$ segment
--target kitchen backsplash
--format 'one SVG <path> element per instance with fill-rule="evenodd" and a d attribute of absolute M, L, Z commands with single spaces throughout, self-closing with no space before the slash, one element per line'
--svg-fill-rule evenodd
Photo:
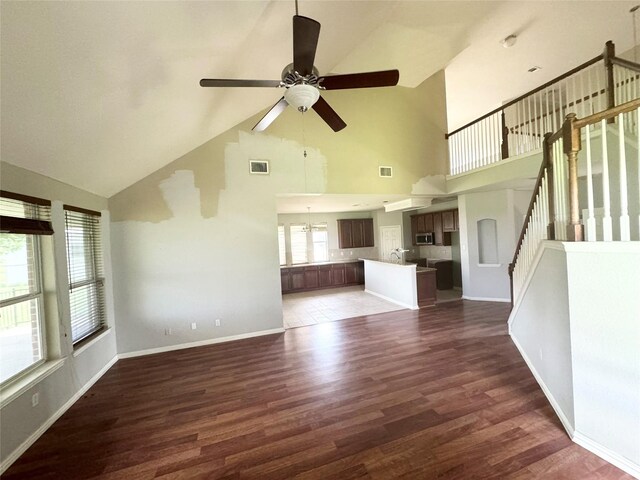
<path fill-rule="evenodd" d="M 344 260 L 362 258 L 377 258 L 378 254 L 378 250 L 375 246 L 370 248 L 339 249 L 329 249 L 329 260 L 332 261 Z"/>
<path fill-rule="evenodd" d="M 413 246 L 409 248 L 415 251 L 414 253 L 408 252 L 406 254 L 407 258 L 416 258 L 439 259 L 452 259 L 452 250 L 451 246 L 421 246 L 419 247 Z"/>

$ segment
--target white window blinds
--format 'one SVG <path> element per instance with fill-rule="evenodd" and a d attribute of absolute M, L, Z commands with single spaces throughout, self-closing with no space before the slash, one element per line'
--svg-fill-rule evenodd
<path fill-rule="evenodd" d="M 307 233 L 306 225 L 300 225 L 292 224 L 290 227 L 291 253 L 292 258 L 291 260 L 292 264 L 308 263 L 307 242 Z"/>
<path fill-rule="evenodd" d="M 65 205 L 65 227 L 70 298 L 72 338 L 74 344 L 103 329 L 106 325 L 104 303 L 104 280 L 100 224 L 100 213 L 72 207 Z"/>
<path fill-rule="evenodd" d="M 5 191 L 0 191 L 0 229 L 2 233 L 21 234 L 49 235 L 53 234 L 50 219 L 51 201 Z"/>
<path fill-rule="evenodd" d="M 321 262 L 328 261 L 328 240 L 327 223 L 321 223 L 319 224 L 314 224 L 312 227 L 313 258 L 313 262 Z"/>
<path fill-rule="evenodd" d="M 284 225 L 278 225 L 278 235 L 279 257 L 279 265 L 286 265 L 286 253 L 285 234 L 285 230 Z"/>

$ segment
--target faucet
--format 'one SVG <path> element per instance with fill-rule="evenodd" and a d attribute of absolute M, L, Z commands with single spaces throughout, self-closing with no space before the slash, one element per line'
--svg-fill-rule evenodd
<path fill-rule="evenodd" d="M 390 257 L 394 255 L 395 255 L 399 263 L 400 259 L 400 256 L 397 250 L 398 249 L 394 250 L 390 253 Z"/>

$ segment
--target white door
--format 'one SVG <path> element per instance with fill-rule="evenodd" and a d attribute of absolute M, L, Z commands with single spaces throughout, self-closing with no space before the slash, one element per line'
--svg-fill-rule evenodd
<path fill-rule="evenodd" d="M 392 258 L 396 259 L 395 255 L 390 257 L 392 251 L 398 248 L 403 249 L 402 240 L 402 229 L 400 225 L 395 225 L 393 226 L 384 226 L 380 227 L 380 250 L 379 254 L 380 258 L 388 260 Z"/>

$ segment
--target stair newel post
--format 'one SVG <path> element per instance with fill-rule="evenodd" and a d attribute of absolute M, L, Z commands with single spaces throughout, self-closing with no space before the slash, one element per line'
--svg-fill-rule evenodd
<path fill-rule="evenodd" d="M 562 127 L 564 151 L 567 157 L 568 164 L 569 198 L 569 224 L 567 227 L 568 239 L 571 241 L 584 241 L 584 235 L 583 226 L 580 222 L 580 218 L 578 188 L 578 175 L 577 168 L 578 154 L 581 148 L 581 144 L 580 129 L 575 127 L 576 113 L 571 113 L 567 115 Z"/>
<path fill-rule="evenodd" d="M 614 69 L 613 59 L 615 58 L 615 46 L 612 41 L 607 41 L 604 49 L 603 56 L 605 71 L 606 93 L 606 109 L 613 108 L 615 105 L 615 92 Z"/>
<path fill-rule="evenodd" d="M 549 223 L 547 226 L 547 240 L 555 240 L 555 214 L 554 179 L 554 173 L 552 151 L 551 153 L 552 146 L 549 140 L 552 134 L 547 132 L 544 136 L 542 153 L 543 151 L 543 162 L 547 171 L 546 175 L 547 177 L 548 193 Z"/>
<path fill-rule="evenodd" d="M 505 111 L 502 109 L 501 116 L 502 141 L 501 146 L 501 158 L 506 160 L 509 156 L 509 152 L 508 141 L 509 130 L 506 124 Z"/>
<path fill-rule="evenodd" d="M 508 267 L 508 272 L 510 280 L 510 293 L 511 307 L 513 308 L 514 304 L 514 300 L 513 281 L 513 276 L 515 265 L 515 263 L 510 263 Z"/>

